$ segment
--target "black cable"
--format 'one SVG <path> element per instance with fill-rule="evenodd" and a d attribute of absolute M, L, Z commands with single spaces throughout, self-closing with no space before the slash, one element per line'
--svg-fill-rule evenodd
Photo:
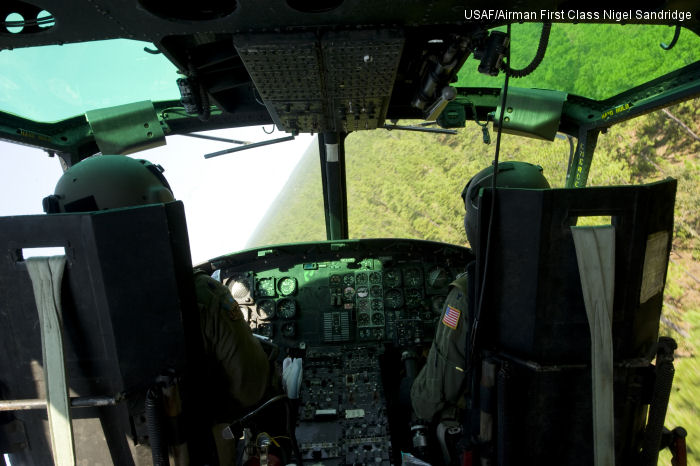
<path fill-rule="evenodd" d="M 537 51 L 531 63 L 524 68 L 519 70 L 517 70 L 510 68 L 510 58 L 509 58 L 507 63 L 502 64 L 502 68 L 506 74 L 506 78 L 507 80 L 509 75 L 515 78 L 522 78 L 532 73 L 540 64 L 544 58 L 548 43 L 551 27 L 551 23 L 543 23 L 541 34 Z M 509 45 L 507 53 L 508 57 L 510 57 L 510 45 Z M 508 26 L 508 31 L 510 31 L 510 23 Z M 510 39 L 510 32 L 508 32 L 508 36 Z"/>
<path fill-rule="evenodd" d="M 676 25 L 674 35 L 670 44 L 662 43 L 660 45 L 663 49 L 667 51 L 672 49 L 676 44 L 679 38 L 681 30 L 681 26 L 680 25 Z"/>
<path fill-rule="evenodd" d="M 509 81 L 509 71 L 505 71 L 505 80 L 500 105 L 501 109 L 497 134 L 496 146 L 493 167 L 494 166 L 491 187 L 491 202 L 487 232 L 486 248 L 484 256 L 484 263 L 481 287 L 480 286 L 478 301 L 470 336 L 469 355 L 469 366 L 468 370 L 472 370 L 474 366 L 474 358 L 481 312 L 482 311 L 485 286 L 488 272 L 489 257 L 492 233 L 492 229 L 496 200 L 496 191 L 500 145 L 502 132 L 502 128 L 506 105 L 507 92 Z M 510 48 L 507 49 L 506 56 L 507 62 L 510 63 Z M 510 39 L 511 29 L 511 24 L 507 25 L 507 35 Z"/>

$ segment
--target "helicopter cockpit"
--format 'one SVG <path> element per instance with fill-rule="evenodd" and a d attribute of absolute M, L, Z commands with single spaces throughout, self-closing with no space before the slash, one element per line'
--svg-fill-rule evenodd
<path fill-rule="evenodd" d="M 675 179 L 637 185 L 587 187 L 600 135 L 613 126 L 700 95 L 700 11 L 681 1 L 644 2 L 633 9 L 592 10 L 585 2 L 462 3 L 450 1 L 375 3 L 363 0 L 202 2 L 180 6 L 156 0 L 9 1 L 0 6 L 0 140 L 44 150 L 66 169 L 89 157 L 112 153 L 136 157 L 180 136 L 234 146 L 204 153 L 204 159 L 222 159 L 260 148 L 281 147 L 303 134 L 315 134 L 313 146 L 287 182 L 278 182 L 278 204 L 255 222 L 236 213 L 236 203 L 253 204 L 276 168 L 228 175 L 231 197 L 224 211 L 249 233 L 246 244 L 195 265 L 224 284 L 284 378 L 285 390 L 218 431 L 228 442 L 240 442 L 238 464 L 657 464 L 659 450 L 668 446 L 677 462 L 686 453 L 684 432 L 663 427 L 672 379 L 674 342 L 658 334 L 674 226 Z M 0 365 L 0 443 L 6 464 L 207 464 L 210 445 L 197 414 L 183 412 L 169 389 L 180 382 L 185 405 L 208 391 L 191 383 L 199 362 L 193 341 L 192 290 L 182 291 L 193 266 L 182 203 L 103 212 L 0 217 L 4 259 L 0 267 L 1 338 L 7 357 Z M 360 146 L 359 134 L 416 134 L 447 139 L 467 126 L 477 127 L 478 142 L 498 166 L 502 133 L 553 142 L 567 149 L 556 159 L 564 178 L 549 190 L 483 189 L 479 196 L 479 238 L 467 247 L 462 224 L 463 205 L 453 205 L 469 171 L 482 162 L 464 152 L 459 160 L 425 161 L 425 138 L 411 145 L 412 157 L 404 158 L 376 141 Z M 475 277 L 465 292 L 473 309 L 469 344 L 475 359 L 456 369 L 468 372 L 459 419 L 419 419 L 411 409 L 410 389 L 444 320 L 445 300 L 455 280 L 466 272 Z M 49 380 L 61 379 L 43 366 L 53 352 L 40 328 L 23 248 L 61 246 L 65 255 L 64 301 L 59 319 L 69 373 L 62 389 L 68 427 L 51 414 Z M 605 217 L 606 239 L 581 247 L 571 231 L 580 219 Z M 285 135 L 250 143 L 212 131 L 270 124 Z M 362 172 L 391 180 L 399 171 L 414 189 L 393 191 L 390 184 L 354 184 L 353 175 Z M 589 304 L 588 275 L 607 284 L 608 303 Z M 592 323 L 591 308 L 610 307 L 606 331 Z M 603 263 L 589 265 L 592 254 L 613 259 L 613 273 Z M 416 198 L 435 214 L 405 208 Z M 169 299 L 153 299 L 152 286 L 168 291 Z M 239 178 L 251 178 L 251 188 L 235 188 Z M 152 384 L 163 390 L 154 409 Z M 432 172 L 441 173 L 444 187 L 432 182 Z M 443 146 L 473 147 L 440 138 Z M 136 252 L 128 262 L 118 248 Z"/>

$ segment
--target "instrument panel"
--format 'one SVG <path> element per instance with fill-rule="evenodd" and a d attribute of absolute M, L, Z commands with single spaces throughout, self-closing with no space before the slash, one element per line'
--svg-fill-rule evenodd
<path fill-rule="evenodd" d="M 223 283 L 229 287 L 254 333 L 271 339 L 281 350 L 281 356 L 301 357 L 303 361 L 301 387 L 299 392 L 296 433 L 301 456 L 304 460 L 327 465 L 375 464 L 382 465 L 401 464 L 400 453 L 411 448 L 410 413 L 408 369 L 404 367 L 405 354 L 412 353 L 414 358 L 431 343 L 451 281 L 466 269 L 473 256 L 468 248 L 417 240 L 384 240 L 376 239 L 297 244 L 246 251 L 210 261 L 211 270 L 218 269 Z"/>
<path fill-rule="evenodd" d="M 416 240 L 356 240 L 349 242 L 329 242 L 283 246 L 276 248 L 244 252 L 254 260 L 241 260 L 240 254 L 213 261 L 220 268 L 222 280 L 231 290 L 254 332 L 271 339 L 282 348 L 306 346 L 376 343 L 404 347 L 431 341 L 450 282 L 462 271 L 473 256 L 468 248 Z"/>

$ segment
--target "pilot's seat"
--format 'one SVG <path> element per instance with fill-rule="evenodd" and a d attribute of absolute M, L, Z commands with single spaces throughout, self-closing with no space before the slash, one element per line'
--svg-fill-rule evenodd
<path fill-rule="evenodd" d="M 673 231 L 673 215 L 676 185 L 675 179 L 641 186 L 535 190 L 497 189 L 488 258 L 486 252 L 488 217 L 493 196 L 488 188 L 481 192 L 476 282 L 478 296 L 486 272 L 481 318 L 475 339 L 482 359 L 476 363 L 476 373 L 471 388 L 478 401 L 466 431 L 472 432 L 482 456 L 497 458 L 499 464 L 549 464 L 590 465 L 612 456 L 616 464 L 656 464 L 671 380 L 665 375 L 672 360 L 674 343 L 658 337 L 665 279 Z M 606 225 L 580 230 L 572 227 L 587 217 Z M 656 368 L 650 364 L 658 354 Z"/>
<path fill-rule="evenodd" d="M 186 348 L 198 348 L 193 339 L 199 338 L 189 245 L 182 203 L 172 203 L 88 213 L 6 217 L 0 219 L 0 244 L 4 245 L 0 265 L 0 339 L 5 357 L 0 358 L 1 395 L 11 414 L 0 420 L 0 443 L 13 465 L 34 464 L 52 464 L 52 458 L 62 450 L 80 464 L 151 464 L 152 458 L 148 440 L 146 392 L 160 377 L 160 387 L 171 387 L 187 370 Z M 41 331 L 38 307 L 27 263 L 36 259 L 24 259 L 23 249 L 61 246 L 65 251 L 65 267 L 62 280 L 52 284 L 56 299 L 50 299 L 60 331 Z M 59 429 L 57 422 L 47 422 L 47 381 L 61 379 L 60 373 L 49 369 L 41 352 L 64 360 L 70 407 L 66 410 L 72 421 L 59 427 L 67 435 L 62 442 L 51 441 L 51 432 Z M 196 387 L 183 388 L 186 406 L 193 406 L 197 399 Z M 197 426 L 196 410 L 189 410 L 193 415 L 177 425 Z M 52 409 L 67 394 L 50 393 Z M 176 402 L 167 413 L 174 421 L 181 412 Z M 194 446 L 189 453 L 193 459 L 202 454 Z M 50 335 L 59 336 L 59 343 L 47 343 Z M 196 349 L 187 352 L 194 361 Z"/>

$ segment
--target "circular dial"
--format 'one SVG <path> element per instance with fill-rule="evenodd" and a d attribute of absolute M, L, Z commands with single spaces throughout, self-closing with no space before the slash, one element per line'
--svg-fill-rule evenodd
<path fill-rule="evenodd" d="M 369 275 L 369 280 L 371 284 L 377 284 L 381 283 L 381 274 L 378 272 L 371 272 Z"/>
<path fill-rule="evenodd" d="M 383 309 L 383 301 L 380 299 L 372 299 L 371 302 L 371 310 L 376 312 L 377 311 L 382 311 Z"/>
<path fill-rule="evenodd" d="M 345 274 L 342 278 L 343 285 L 347 287 L 350 286 L 354 286 L 355 284 L 355 278 L 353 274 L 349 273 L 350 274 Z"/>
<path fill-rule="evenodd" d="M 343 290 L 343 294 L 344 300 L 349 302 L 353 300 L 355 294 L 355 290 L 352 286 L 348 286 Z"/>
<path fill-rule="evenodd" d="M 417 288 L 421 286 L 422 282 L 422 275 L 421 271 L 417 268 L 409 268 L 404 271 L 405 279 L 405 286 L 408 287 Z"/>
<path fill-rule="evenodd" d="M 333 285 L 338 285 L 341 283 L 342 279 L 342 278 L 340 275 L 334 274 L 330 276 L 330 284 Z"/>
<path fill-rule="evenodd" d="M 275 296 L 275 285 L 274 278 L 263 278 L 258 280 L 257 287 L 257 292 L 258 296 L 271 297 Z"/>
<path fill-rule="evenodd" d="M 277 305 L 277 309 L 279 316 L 285 319 L 290 319 L 296 316 L 297 307 L 296 303 L 293 299 L 287 298 L 279 301 Z"/>
<path fill-rule="evenodd" d="M 427 282 L 430 287 L 438 289 L 443 288 L 448 285 L 449 279 L 449 275 L 446 269 L 439 266 L 434 266 L 428 273 Z"/>
<path fill-rule="evenodd" d="M 273 337 L 273 325 L 266 323 L 267 324 L 262 324 L 257 326 L 256 333 L 259 335 L 271 338 Z"/>
<path fill-rule="evenodd" d="M 372 323 L 374 325 L 383 325 L 384 323 L 384 314 L 380 312 L 376 312 L 378 313 L 373 313 L 371 317 Z"/>
<path fill-rule="evenodd" d="M 361 285 L 366 285 L 368 282 L 368 277 L 366 273 L 358 273 L 355 278 L 356 279 L 356 283 L 358 286 Z"/>
<path fill-rule="evenodd" d="M 359 326 L 365 326 L 369 325 L 370 321 L 370 317 L 368 313 L 366 312 L 362 312 L 357 314 L 357 322 Z"/>
<path fill-rule="evenodd" d="M 402 294 L 400 290 L 395 288 L 393 288 L 386 291 L 385 296 L 385 302 L 387 307 L 391 309 L 396 309 L 400 307 L 403 303 L 403 299 Z"/>
<path fill-rule="evenodd" d="M 431 297 L 431 309 L 433 313 L 437 315 L 441 315 L 443 310 L 443 306 L 445 301 L 445 296 L 438 295 Z"/>
<path fill-rule="evenodd" d="M 258 303 L 257 309 L 257 313 L 261 320 L 268 320 L 274 318 L 276 309 L 275 302 L 272 300 L 263 300 Z"/>
<path fill-rule="evenodd" d="M 372 285 L 370 291 L 371 296 L 376 297 L 381 297 L 382 295 L 382 287 L 379 285 Z"/>
<path fill-rule="evenodd" d="M 369 311 L 370 307 L 370 305 L 369 300 L 365 299 L 359 299 L 358 298 L 357 303 L 358 312 L 365 312 Z"/>
<path fill-rule="evenodd" d="M 391 269 L 384 272 L 384 283 L 386 287 L 391 288 L 395 288 L 401 286 L 401 274 L 399 270 Z"/>
<path fill-rule="evenodd" d="M 294 322 L 290 322 L 283 324 L 281 328 L 281 332 L 284 337 L 291 338 L 295 337 L 296 333 L 296 327 Z"/>
<path fill-rule="evenodd" d="M 405 292 L 405 301 L 407 306 L 415 306 L 421 303 L 422 296 L 420 290 L 416 289 L 407 289 L 403 292 Z"/>
<path fill-rule="evenodd" d="M 366 298 L 369 294 L 369 290 L 367 286 L 359 286 L 356 291 L 358 299 L 359 298 Z"/>
<path fill-rule="evenodd" d="M 278 285 L 278 290 L 282 296 L 288 296 L 296 292 L 297 286 L 297 282 L 295 278 L 291 277 L 285 277 L 280 279 Z"/>

